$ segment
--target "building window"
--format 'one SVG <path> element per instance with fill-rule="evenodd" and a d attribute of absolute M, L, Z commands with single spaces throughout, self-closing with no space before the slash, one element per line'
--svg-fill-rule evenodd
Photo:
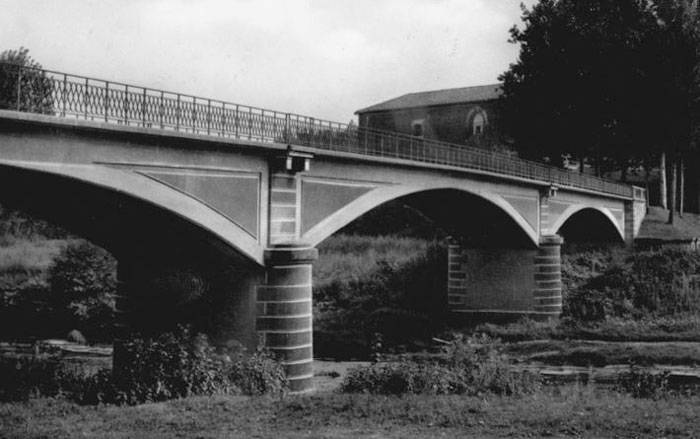
<path fill-rule="evenodd" d="M 472 123 L 472 135 L 479 135 L 483 133 L 486 122 L 485 114 L 480 110 L 474 117 Z"/>
<path fill-rule="evenodd" d="M 414 136 L 421 137 L 424 135 L 423 124 L 423 120 L 417 120 L 412 122 L 412 135 Z"/>

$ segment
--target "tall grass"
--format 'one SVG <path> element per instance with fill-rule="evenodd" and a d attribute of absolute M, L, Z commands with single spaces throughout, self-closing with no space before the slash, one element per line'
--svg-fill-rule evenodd
<path fill-rule="evenodd" d="M 4 242 L 5 245 L 0 246 L 0 273 L 21 270 L 38 270 L 43 271 L 49 268 L 53 260 L 71 241 L 63 239 L 12 239 L 14 240 Z"/>
<path fill-rule="evenodd" d="M 425 253 L 431 241 L 418 238 L 390 236 L 335 235 L 330 237 L 319 246 L 319 258 L 314 267 L 314 285 L 321 288 L 332 282 L 344 282 L 360 280 L 369 275 L 376 269 L 380 261 L 389 261 L 394 264 L 403 264 Z"/>

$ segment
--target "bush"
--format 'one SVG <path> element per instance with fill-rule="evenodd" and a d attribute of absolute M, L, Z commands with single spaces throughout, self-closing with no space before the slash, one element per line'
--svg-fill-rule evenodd
<path fill-rule="evenodd" d="M 423 253 L 399 263 L 380 260 L 370 274 L 349 280 L 323 283 L 314 290 L 314 301 L 315 355 L 337 358 L 367 358 L 370 352 L 366 347 L 370 345 L 375 334 L 380 334 L 385 348 L 391 349 L 425 339 L 441 329 L 445 321 L 444 316 L 446 312 L 445 279 L 446 252 L 442 243 L 431 243 Z M 366 237 L 358 237 L 358 245 L 367 245 Z M 353 240 L 345 239 L 343 244 L 348 247 Z"/>
<path fill-rule="evenodd" d="M 276 395 L 282 395 L 288 390 L 288 382 L 282 367 L 270 354 L 260 349 L 250 356 L 238 355 L 236 360 L 229 365 L 226 372 L 227 377 L 236 388 L 242 393 L 246 395 L 261 395 L 265 394 Z"/>
<path fill-rule="evenodd" d="M 629 373 L 621 375 L 617 385 L 617 389 L 630 394 L 636 398 L 648 398 L 657 399 L 666 395 L 669 393 L 669 372 L 653 373 L 644 371 L 631 364 Z"/>
<path fill-rule="evenodd" d="M 436 364 L 419 363 L 410 361 L 403 361 L 394 363 L 375 364 L 350 370 L 341 387 L 341 391 L 347 393 L 366 393 L 399 395 L 400 394 L 456 394 L 467 393 L 467 381 L 466 376 L 456 369 Z"/>
<path fill-rule="evenodd" d="M 9 357 L 0 357 L 0 400 L 5 401 L 24 400 L 37 396 L 52 397 L 61 396 L 79 400 L 83 399 L 97 372 L 97 369 L 74 363 L 63 362 L 60 357 L 51 355 L 41 355 L 43 356 L 13 358 Z"/>
<path fill-rule="evenodd" d="M 64 335 L 76 327 L 91 340 L 111 341 L 115 310 L 116 282 L 116 261 L 109 253 L 85 241 L 67 245 L 55 259 L 48 272 L 48 281 L 51 290 L 53 311 L 60 316 L 58 332 Z"/>
<path fill-rule="evenodd" d="M 50 304 L 51 300 L 51 295 L 49 287 L 44 281 L 28 280 L 19 285 L 15 285 L 13 289 L 0 292 L 0 332 L 4 339 L 25 339 L 29 337 L 48 337 L 56 335 L 56 317 Z"/>
<path fill-rule="evenodd" d="M 150 401 L 158 401 L 195 395 L 208 395 L 216 393 L 229 393 L 231 389 L 225 374 L 224 362 L 217 358 L 213 349 L 203 335 L 192 336 L 187 328 L 180 327 L 177 332 L 164 334 L 154 339 L 136 338 L 115 349 L 115 369 L 112 376 L 112 384 L 115 402 L 132 404 Z"/>
<path fill-rule="evenodd" d="M 530 393 L 539 388 L 539 377 L 530 373 L 522 373 L 514 372 L 508 363 L 506 357 L 500 354 L 498 343 L 487 337 L 475 337 L 467 339 L 457 337 L 444 351 L 442 356 L 421 361 L 404 359 L 398 362 L 378 363 L 351 370 L 341 386 L 341 392 L 354 393 L 361 392 L 381 394 L 471 394 L 490 393 L 510 395 L 518 395 Z"/>
<path fill-rule="evenodd" d="M 616 317 L 621 318 L 640 318 L 644 316 L 666 316 L 682 313 L 696 313 L 700 311 L 700 287 L 695 279 L 700 269 L 700 254 L 676 250 L 635 252 L 621 262 L 611 265 L 603 274 L 591 278 L 565 298 L 563 314 L 581 321 L 600 321 Z"/>
<path fill-rule="evenodd" d="M 248 356 L 243 350 L 233 353 L 217 354 L 204 335 L 192 335 L 188 328 L 181 327 L 176 332 L 164 334 L 154 339 L 136 338 L 126 343 L 118 349 L 117 358 L 118 366 L 115 370 L 84 367 L 80 364 L 67 363 L 58 356 L 39 356 L 15 359 L 0 357 L 0 400 L 21 400 L 36 396 L 54 397 L 61 396 L 86 404 L 104 403 L 133 404 L 159 401 L 196 395 L 232 394 L 260 395 L 265 394 L 282 395 L 286 393 L 288 385 L 282 366 L 262 349 Z"/>
<path fill-rule="evenodd" d="M 251 355 L 246 354 L 243 350 L 218 354 L 203 334 L 192 335 L 186 327 L 179 327 L 176 332 L 164 334 L 154 339 L 135 339 L 123 345 L 118 360 L 121 367 L 115 370 L 111 379 L 112 398 L 115 402 L 133 404 L 151 401 L 159 401 L 193 395 L 232 394 L 260 395 L 265 394 L 284 394 L 288 387 L 283 368 L 266 352 L 260 349 Z"/>

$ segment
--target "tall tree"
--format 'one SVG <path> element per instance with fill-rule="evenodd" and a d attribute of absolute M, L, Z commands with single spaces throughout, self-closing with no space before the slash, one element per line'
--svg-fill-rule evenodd
<path fill-rule="evenodd" d="M 17 50 L 6 50 L 0 53 L 0 109 L 7 109 L 48 114 L 54 113 L 53 100 L 53 82 L 44 72 L 41 65 L 30 56 L 28 49 L 21 47 Z"/>
<path fill-rule="evenodd" d="M 504 122 L 521 154 L 536 158 L 546 158 L 558 164 L 567 156 L 592 158 L 599 173 L 603 167 L 626 169 L 628 164 L 642 158 L 652 147 L 650 139 L 644 131 L 649 114 L 643 110 L 649 78 L 645 71 L 645 48 L 650 44 L 649 37 L 658 20 L 648 0 L 542 0 L 529 10 L 523 6 L 524 29 L 511 28 L 511 42 L 520 44 L 520 57 L 500 78 L 503 82 Z"/>
<path fill-rule="evenodd" d="M 656 123 L 666 141 L 664 147 L 672 161 L 670 166 L 674 174 L 682 172 L 682 159 L 691 152 L 698 130 L 698 117 L 700 113 L 700 18 L 697 0 L 655 0 L 654 9 L 657 20 L 656 35 L 652 52 L 656 58 L 650 71 L 654 80 L 653 99 L 655 106 Z M 678 203 L 686 194 L 674 194 L 669 197 L 669 213 L 668 222 L 673 223 L 676 217 L 674 213 L 678 208 Z"/>

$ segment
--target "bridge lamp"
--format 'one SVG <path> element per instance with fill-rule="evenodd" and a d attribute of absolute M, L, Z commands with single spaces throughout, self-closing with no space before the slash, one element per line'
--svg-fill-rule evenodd
<path fill-rule="evenodd" d="M 278 169 L 291 173 L 305 172 L 310 170 L 310 162 L 313 155 L 309 153 L 305 153 L 297 151 L 288 150 L 285 155 L 278 156 L 276 161 Z"/>

